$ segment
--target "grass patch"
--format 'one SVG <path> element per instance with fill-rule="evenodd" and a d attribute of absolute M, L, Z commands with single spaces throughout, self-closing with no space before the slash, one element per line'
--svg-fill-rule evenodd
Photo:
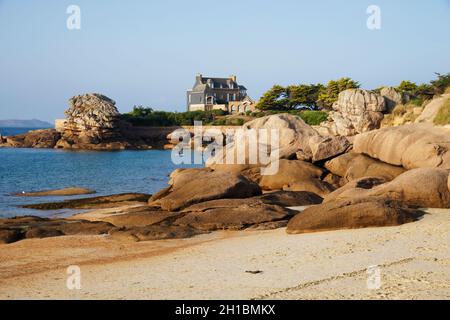
<path fill-rule="evenodd" d="M 424 101 L 424 99 L 422 98 L 415 98 L 411 100 L 410 100 L 408 104 L 409 104 L 415 107 L 421 107 L 423 105 Z"/>
<path fill-rule="evenodd" d="M 396 105 L 392 112 L 393 115 L 396 116 L 400 116 L 404 115 L 407 111 L 407 106 L 402 104 L 397 104 L 399 105 Z"/>
<path fill-rule="evenodd" d="M 440 109 L 437 114 L 434 120 L 434 124 L 439 125 L 446 125 L 450 124 L 450 99 L 447 99 L 447 100 L 444 104 Z"/>

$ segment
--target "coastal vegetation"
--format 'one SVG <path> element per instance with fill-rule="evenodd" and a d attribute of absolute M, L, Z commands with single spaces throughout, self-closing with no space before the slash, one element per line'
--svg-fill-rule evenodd
<path fill-rule="evenodd" d="M 337 101 L 339 93 L 346 90 L 360 88 L 360 83 L 348 77 L 329 81 L 327 85 L 321 84 L 309 84 L 289 85 L 285 87 L 279 85 L 275 85 L 263 94 L 257 105 L 258 109 L 264 111 L 268 110 L 273 111 L 284 112 L 292 110 L 306 109 L 315 110 L 330 110 L 333 104 Z M 444 74 L 436 73 L 437 78 L 427 83 L 419 85 L 413 82 L 404 79 L 395 89 L 411 97 L 410 102 L 412 105 L 421 106 L 424 101 L 431 99 L 434 95 L 443 94 L 450 85 L 450 73 Z M 373 92 L 380 93 L 383 87 L 373 90 Z"/>
<path fill-rule="evenodd" d="M 202 111 L 174 112 L 160 111 L 156 111 L 150 108 L 139 106 L 135 106 L 131 112 L 122 115 L 122 119 L 127 121 L 136 126 L 187 126 L 194 125 L 194 121 L 201 121 L 203 125 L 222 126 L 240 126 L 250 120 L 273 114 L 279 113 L 279 111 L 273 110 L 250 112 L 245 115 L 235 115 L 231 116 L 226 112 L 222 110 Z M 304 120 L 308 125 L 317 125 L 328 119 L 328 114 L 326 111 L 312 110 L 304 110 L 292 109 L 285 112 L 298 116 Z"/>
<path fill-rule="evenodd" d="M 158 111 L 151 108 L 140 106 L 135 106 L 131 112 L 122 115 L 123 119 L 135 125 L 144 126 L 172 126 L 193 125 L 195 121 L 201 121 L 205 124 L 212 124 L 218 116 L 223 116 L 227 113 L 223 110 L 201 111 L 174 112 Z"/>
<path fill-rule="evenodd" d="M 450 99 L 447 99 L 447 100 L 444 104 L 439 110 L 434 120 L 434 124 L 439 125 L 449 125 L 450 123 Z"/>
<path fill-rule="evenodd" d="M 344 77 L 339 79 L 330 81 L 326 84 L 299 84 L 283 86 L 277 84 L 264 93 L 256 105 L 257 111 L 231 116 L 225 111 L 221 110 L 177 112 L 159 111 L 149 107 L 134 106 L 132 111 L 121 115 L 123 119 L 137 126 L 157 126 L 161 127 L 174 126 L 186 126 L 193 125 L 195 121 L 200 121 L 205 125 L 230 126 L 240 126 L 253 119 L 282 112 L 297 115 L 310 125 L 318 125 L 328 119 L 328 111 L 332 109 L 333 104 L 338 100 L 339 93 L 349 89 L 357 89 L 361 86 L 359 82 L 348 77 Z M 450 85 L 450 73 L 444 74 L 436 73 L 437 78 L 429 83 L 419 84 L 406 80 L 402 81 L 398 86 L 394 87 L 397 91 L 409 97 L 408 104 L 399 106 L 394 112 L 404 114 L 409 109 L 422 106 L 435 95 L 444 93 Z M 371 91 L 380 93 L 383 87 Z"/>
<path fill-rule="evenodd" d="M 339 93 L 345 90 L 355 88 L 359 88 L 360 84 L 350 78 L 340 78 L 342 79 L 329 81 L 327 85 L 319 84 L 308 84 L 290 85 L 286 87 L 275 85 L 265 93 L 264 93 L 257 105 L 258 110 L 266 110 L 285 111 L 303 109 L 310 109 L 314 110 L 321 109 L 331 109 L 332 104 L 337 101 Z"/>

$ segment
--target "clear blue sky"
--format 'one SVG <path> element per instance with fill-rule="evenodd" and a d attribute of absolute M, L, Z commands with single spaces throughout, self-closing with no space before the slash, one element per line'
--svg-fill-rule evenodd
<path fill-rule="evenodd" d="M 361 82 L 364 88 L 373 88 L 383 85 L 397 85 L 403 78 L 425 83 L 434 77 L 434 72 L 450 73 L 450 0 L 409 1 L 405 0 L 318 0 L 312 1 L 290 0 L 238 0 L 216 1 L 149 0 L 145 1 L 91 0 L 0 0 L 0 119 L 24 119 L 35 118 L 52 121 L 63 116 L 69 98 L 74 95 L 89 92 L 100 92 L 116 100 L 119 110 L 124 112 L 139 104 L 165 110 L 185 110 L 185 90 L 192 86 L 196 72 L 212 76 L 226 76 L 236 73 L 239 82 L 248 87 L 250 96 L 257 98 L 275 83 L 281 84 L 323 82 L 347 75 Z M 66 27 L 66 9 L 71 3 L 81 7 L 81 30 L 69 31 Z M 382 29 L 377 31 L 367 30 L 367 7 L 372 4 L 381 7 Z"/>

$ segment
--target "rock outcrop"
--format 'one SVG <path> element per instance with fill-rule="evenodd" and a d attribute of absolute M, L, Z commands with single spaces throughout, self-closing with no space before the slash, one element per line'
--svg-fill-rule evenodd
<path fill-rule="evenodd" d="M 236 171 L 241 171 L 253 167 L 257 167 L 268 163 L 261 163 L 259 158 L 252 162 L 249 156 L 249 147 L 253 148 L 257 152 L 260 150 L 267 150 L 267 155 L 278 153 L 277 159 L 290 159 L 295 158 L 297 153 L 301 152 L 303 156 L 303 160 L 310 161 L 313 156 L 309 142 L 310 138 L 320 136 L 312 127 L 307 124 L 299 117 L 288 114 L 277 114 L 256 119 L 243 125 L 234 137 L 234 141 L 227 145 L 223 152 L 217 154 L 206 162 L 206 166 L 219 170 Z M 256 146 L 249 138 L 249 132 L 255 130 L 257 131 L 261 129 L 265 130 L 269 139 L 259 139 Z M 279 137 L 279 144 L 269 145 L 273 142 L 270 140 L 271 130 L 275 130 Z M 227 152 L 234 159 L 233 164 L 228 164 L 226 156 Z M 240 163 L 237 159 L 243 159 Z"/>
<path fill-rule="evenodd" d="M 450 99 L 450 94 L 445 94 L 441 96 L 434 99 L 427 104 L 426 105 L 424 109 L 420 115 L 415 121 L 415 123 L 433 123 L 435 118 L 440 110 L 444 104 L 444 103 Z"/>
<path fill-rule="evenodd" d="M 0 243 L 11 243 L 23 239 L 52 237 L 66 235 L 94 235 L 107 234 L 114 226 L 105 222 L 93 222 L 81 220 L 52 219 L 29 216 L 24 216 L 7 219 L 0 219 Z"/>
<path fill-rule="evenodd" d="M 60 133 L 53 129 L 44 129 L 40 130 L 34 130 L 27 133 L 14 136 L 9 136 L 4 138 L 0 141 L 0 145 L 5 147 L 22 148 L 53 148 L 61 137 Z"/>
<path fill-rule="evenodd" d="M 393 87 L 383 87 L 380 92 L 380 95 L 385 98 L 386 104 L 386 110 L 389 114 L 397 105 L 407 103 L 410 99 L 410 97 L 402 92 Z"/>
<path fill-rule="evenodd" d="M 287 226 L 287 233 L 291 234 L 295 234 L 343 229 L 351 229 L 373 227 L 395 226 L 414 221 L 423 213 L 408 208 L 397 202 L 383 199 L 359 198 L 355 199 L 338 200 L 311 207 L 298 214 L 291 219 Z"/>
<path fill-rule="evenodd" d="M 29 192 L 25 192 L 14 194 L 15 196 L 30 197 L 56 196 L 64 196 L 81 195 L 92 194 L 97 193 L 93 190 L 87 189 L 85 188 L 75 187 L 72 187 L 68 188 L 59 189 L 42 191 Z"/>
<path fill-rule="evenodd" d="M 266 193 L 256 198 L 261 199 L 264 203 L 273 205 L 277 205 L 287 207 L 306 206 L 310 205 L 319 204 L 323 202 L 323 198 L 314 193 L 305 191 L 297 191 L 299 192 L 291 191 L 278 191 L 274 192 Z"/>
<path fill-rule="evenodd" d="M 434 168 L 420 168 L 407 171 L 391 181 L 383 184 L 377 185 L 377 181 L 368 182 L 366 177 L 366 182 L 359 181 L 359 183 L 347 185 L 338 190 L 326 197 L 325 202 L 327 202 L 338 199 L 374 198 L 394 200 L 399 202 L 406 206 L 425 208 L 450 208 L 450 191 L 448 187 L 448 182 L 450 170 Z"/>
<path fill-rule="evenodd" d="M 134 129 L 128 122 L 121 120 L 121 116 L 117 109 L 113 100 L 101 94 L 91 93 L 72 97 L 69 101 L 69 107 L 66 111 L 66 120 L 57 122 L 58 130 L 52 129 L 36 130 L 23 134 L 0 139 L 0 146 L 20 148 L 54 148 L 82 150 L 112 150 L 135 149 L 150 149 L 149 139 L 152 144 L 158 138 L 158 134 L 152 134 L 152 139 Z M 160 144 L 165 140 L 164 135 L 160 139 Z"/>
<path fill-rule="evenodd" d="M 216 199 L 229 198 L 245 198 L 255 196 L 261 194 L 261 190 L 258 185 L 239 174 L 235 174 L 227 172 L 212 171 L 208 169 L 187 169 L 178 171 L 171 177 L 170 188 L 161 194 L 159 199 L 152 198 L 150 204 L 160 206 L 163 210 L 172 211 L 177 211 L 193 204 Z"/>
<path fill-rule="evenodd" d="M 327 194 L 335 189 L 329 184 L 321 180 L 323 173 L 322 169 L 313 165 L 310 163 L 298 160 L 285 160 L 283 159 L 279 161 L 278 173 L 271 175 L 267 175 L 261 176 L 259 184 L 263 190 L 275 190 L 298 191 L 305 191 L 314 193 L 320 196 Z"/>
<path fill-rule="evenodd" d="M 338 97 L 338 101 L 334 103 L 332 107 L 334 111 L 330 112 L 330 121 L 324 123 L 320 126 L 326 127 L 333 135 L 347 136 L 351 136 L 379 128 L 384 116 L 383 114 L 386 110 L 386 103 L 384 98 L 380 95 L 366 90 L 356 89 L 349 89 L 340 93 Z"/>
<path fill-rule="evenodd" d="M 110 237 L 121 240 L 138 241 L 149 241 L 154 240 L 173 239 L 177 239 L 188 238 L 204 233 L 200 230 L 190 227 L 181 226 L 151 225 L 146 226 L 142 226 L 138 227 L 126 228 L 114 229 L 110 231 Z"/>
<path fill-rule="evenodd" d="M 402 166 L 407 169 L 411 169 L 425 167 L 432 167 L 450 169 L 450 131 L 446 129 L 424 124 L 412 124 L 395 127 L 385 128 L 361 134 L 355 137 L 353 151 L 359 153 L 363 153 L 387 163 L 398 166 Z"/>
<path fill-rule="evenodd" d="M 309 139 L 309 145 L 311 150 L 312 156 L 312 162 L 317 162 L 333 158 L 337 156 L 345 153 L 351 149 L 352 145 L 350 141 L 346 137 L 342 136 L 336 137 L 313 137 Z M 297 154 L 297 158 L 301 160 L 304 154 L 300 153 L 301 154 Z"/>
<path fill-rule="evenodd" d="M 383 184 L 387 182 L 385 179 L 378 177 L 364 177 L 359 179 L 349 182 L 344 185 L 331 193 L 325 196 L 323 202 L 327 202 L 334 201 L 340 199 L 344 199 L 361 197 L 366 196 L 365 191 L 371 189 L 375 187 Z"/>
<path fill-rule="evenodd" d="M 337 157 L 326 162 L 324 166 L 332 173 L 342 178 L 341 183 L 346 184 L 345 183 L 365 177 L 377 177 L 382 178 L 386 181 L 390 181 L 406 171 L 403 167 L 391 165 L 372 158 L 363 154 L 354 153 L 352 152 Z"/>
<path fill-rule="evenodd" d="M 56 144 L 55 148 L 74 149 L 116 150 L 123 149 L 146 148 L 141 142 L 129 141 L 122 135 L 121 126 L 126 125 L 120 119 L 120 114 L 117 109 L 113 100 L 103 95 L 94 93 L 72 97 L 69 101 L 70 107 L 65 113 L 66 119 L 61 134 L 61 138 Z"/>
<path fill-rule="evenodd" d="M 174 225 L 193 227 L 200 230 L 209 231 L 228 229 L 239 230 L 252 225 L 283 220 L 296 213 L 295 211 L 284 208 L 280 206 L 267 204 L 261 199 L 249 198 L 247 199 L 223 199 L 204 202 L 191 206 L 182 211 L 184 216 L 174 221 Z"/>

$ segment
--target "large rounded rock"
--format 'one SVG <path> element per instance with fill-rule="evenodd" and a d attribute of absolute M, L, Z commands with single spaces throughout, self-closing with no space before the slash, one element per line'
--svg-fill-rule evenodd
<path fill-rule="evenodd" d="M 450 208 L 450 192 L 448 185 L 449 170 L 430 168 L 421 168 L 419 169 L 411 170 L 404 173 L 389 183 L 383 184 L 368 191 L 368 195 L 374 197 L 382 197 L 397 200 L 410 206 L 438 208 Z"/>
<path fill-rule="evenodd" d="M 212 171 L 208 169 L 201 170 L 195 169 L 187 169 L 178 173 L 178 177 L 172 177 L 172 187 L 169 193 L 157 201 L 163 210 L 174 211 L 181 209 L 193 204 L 205 201 L 224 198 L 246 198 L 261 194 L 261 189 L 257 184 L 249 180 L 242 175 L 225 172 Z"/>
<path fill-rule="evenodd" d="M 293 191 L 278 191 L 274 192 L 266 193 L 256 198 L 261 199 L 264 203 L 268 204 L 277 205 L 285 207 L 289 207 L 304 206 L 318 204 L 322 203 L 323 198 L 314 193 L 310 192 L 302 191 L 297 192 Z"/>
<path fill-rule="evenodd" d="M 309 143 L 309 138 L 319 136 L 319 134 L 299 117 L 288 114 L 277 114 L 256 119 L 243 125 L 234 137 L 234 142 L 227 145 L 226 150 L 230 154 L 230 159 L 233 157 L 235 161 L 232 162 L 242 170 L 242 165 L 264 165 L 268 163 L 262 163 L 258 158 L 254 162 L 249 157 L 248 147 L 262 150 L 266 150 L 270 153 L 275 154 L 274 149 L 278 154 L 277 158 L 284 159 L 288 159 L 294 157 L 298 151 L 302 151 L 308 159 L 312 159 L 312 155 Z M 222 152 L 209 159 L 205 164 L 209 167 L 215 168 L 224 164 L 231 166 L 226 160 L 226 153 Z M 259 138 L 256 145 L 249 138 L 249 132 L 255 131 L 264 130 L 269 138 L 265 139 Z M 279 144 L 274 143 L 270 138 L 272 130 L 275 130 L 279 137 Z M 239 163 L 238 159 L 245 159 Z M 243 148 L 239 148 L 239 143 Z"/>
<path fill-rule="evenodd" d="M 339 156 L 330 160 L 325 163 L 324 167 L 333 174 L 341 177 L 345 177 L 348 168 L 350 163 L 356 158 L 358 157 L 358 154 L 354 153 L 350 152 L 352 153 L 347 153 Z"/>
<path fill-rule="evenodd" d="M 325 196 L 323 202 L 328 202 L 343 198 L 344 199 L 350 198 L 354 198 L 366 196 L 366 190 L 372 189 L 375 187 L 387 183 L 385 179 L 377 177 L 365 177 L 349 182 L 341 187 L 329 194 Z"/>
<path fill-rule="evenodd" d="M 352 189 L 352 185 L 344 186 L 343 192 L 339 193 L 339 189 L 334 195 L 329 196 L 326 201 L 330 200 L 332 196 L 338 199 L 351 199 L 357 197 L 365 197 L 389 199 L 398 201 L 406 205 L 410 206 L 426 208 L 450 208 L 450 191 L 448 187 L 449 170 L 433 168 L 421 168 L 412 170 L 406 172 L 391 181 L 369 189 L 356 186 Z"/>
<path fill-rule="evenodd" d="M 321 161 L 333 158 L 346 152 L 350 149 L 352 145 L 349 140 L 345 137 L 341 136 L 337 137 L 323 137 L 315 136 L 310 139 L 309 142 L 312 154 L 312 161 L 315 162 Z"/>
<path fill-rule="evenodd" d="M 325 168 L 334 174 L 341 176 L 344 182 L 350 182 L 365 177 L 377 177 L 385 179 L 387 181 L 393 180 L 393 179 L 406 171 L 404 168 L 398 166 L 394 166 L 377 160 L 363 154 L 349 153 L 335 158 L 325 163 Z"/>
<path fill-rule="evenodd" d="M 354 152 L 367 154 L 372 157 L 393 165 L 402 166 L 407 169 L 427 167 L 432 167 L 450 169 L 450 131 L 446 129 L 424 124 L 412 124 L 395 127 L 391 127 L 364 133 L 355 137 L 354 142 Z"/>
<path fill-rule="evenodd" d="M 333 187 L 327 183 L 320 180 L 323 173 L 323 170 L 307 162 L 296 160 L 285 160 L 283 159 L 279 161 L 278 173 L 271 175 L 261 176 L 259 184 L 263 190 L 275 190 L 298 191 L 306 191 L 315 193 L 321 196 L 332 191 Z"/>
<path fill-rule="evenodd" d="M 277 205 L 272 205 L 266 204 L 262 199 L 223 199 L 204 202 L 189 207 L 184 210 L 185 215 L 174 222 L 175 225 L 195 227 L 194 228 L 202 230 L 209 231 L 224 229 L 230 229 L 239 230 L 252 225 L 283 220 L 296 212 Z"/>
<path fill-rule="evenodd" d="M 341 200 L 330 202 L 309 208 L 298 214 L 288 222 L 287 233 L 293 234 L 344 229 L 351 229 L 373 227 L 395 226 L 415 221 L 419 215 L 418 212 L 404 207 L 400 204 L 394 201 L 382 199 L 360 198 L 355 199 Z"/>

